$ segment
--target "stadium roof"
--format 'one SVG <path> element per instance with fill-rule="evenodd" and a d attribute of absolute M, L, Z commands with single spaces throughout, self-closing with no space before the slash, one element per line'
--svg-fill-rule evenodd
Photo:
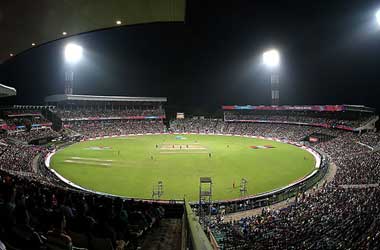
<path fill-rule="evenodd" d="M 280 111 L 319 111 L 334 112 L 349 111 L 366 112 L 373 113 L 377 111 L 373 108 L 364 106 L 365 105 L 349 105 L 343 104 L 345 105 L 288 105 L 272 106 L 258 105 L 260 106 L 248 105 L 243 106 L 239 105 L 223 105 L 222 108 L 224 110 L 264 110 L 275 111 L 273 110 Z"/>
<path fill-rule="evenodd" d="M 11 87 L 1 84 L 0 85 L 0 97 L 12 96 L 16 95 L 17 92 L 15 88 Z"/>
<path fill-rule="evenodd" d="M 29 49 L 51 41 L 86 32 L 125 25 L 129 25 L 156 22 L 174 22 L 179 21 L 183 22 L 185 17 L 185 0 L 73 0 L 58 1 L 48 0 L 28 1 L 22 0 L 0 0 L 0 23 L 1 27 L 0 32 L 1 41 L 0 46 L 0 63 L 24 51 Z"/>
<path fill-rule="evenodd" d="M 115 96 L 106 96 L 84 95 L 73 95 L 63 94 L 61 95 L 52 95 L 45 98 L 45 102 L 52 103 L 62 102 L 69 101 L 98 101 L 105 102 L 103 101 L 114 102 L 164 102 L 168 101 L 166 97 L 137 97 Z"/>

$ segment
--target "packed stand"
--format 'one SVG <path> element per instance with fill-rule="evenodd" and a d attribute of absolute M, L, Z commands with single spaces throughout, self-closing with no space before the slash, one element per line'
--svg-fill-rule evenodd
<path fill-rule="evenodd" d="M 0 169 L 7 171 L 27 172 L 30 173 L 34 172 L 32 164 L 34 158 L 40 153 L 45 150 L 43 148 L 34 146 L 30 146 L 15 144 L 10 144 L 0 143 Z"/>
<path fill-rule="evenodd" d="M 7 111 L 3 111 L 2 116 L 6 123 L 9 127 L 20 126 L 24 126 L 30 124 L 30 125 L 35 124 L 47 124 L 51 122 L 41 114 L 41 112 L 34 110 L 15 110 Z"/>
<path fill-rule="evenodd" d="M 375 147 L 380 145 L 380 133 L 378 132 L 367 132 L 360 135 L 359 140 L 362 143 L 367 145 L 371 147 Z"/>
<path fill-rule="evenodd" d="M 224 127 L 224 122 L 220 119 L 200 119 L 196 118 L 198 119 L 181 119 L 173 120 L 170 125 L 171 131 L 173 132 L 180 133 L 184 132 L 197 133 L 219 133 L 222 131 L 222 127 Z"/>
<path fill-rule="evenodd" d="M 359 127 L 369 120 L 370 115 L 360 114 L 329 112 L 301 111 L 256 111 L 249 110 L 239 111 L 234 111 L 225 111 L 224 116 L 225 120 L 230 121 L 245 120 L 268 121 L 272 122 L 295 123 L 301 123 L 312 124 L 327 125 L 332 127 L 341 126 L 345 126 L 353 128 Z"/>
<path fill-rule="evenodd" d="M 117 135 L 121 135 L 143 133 L 161 133 L 165 131 L 165 126 L 161 120 L 102 120 L 100 121 L 74 121 L 66 124 L 66 127 L 90 138 L 106 136 Z"/>
<path fill-rule="evenodd" d="M 373 232 L 372 227 L 379 227 L 378 217 L 380 210 L 379 204 L 380 196 L 380 188 L 345 189 L 337 187 L 331 184 L 312 194 L 301 195 L 297 203 L 283 209 L 276 210 L 264 209 L 260 215 L 240 219 L 231 223 L 217 222 L 212 226 L 213 231 L 221 237 L 219 241 L 223 249 L 375 249 L 379 244 L 379 238 L 375 239 L 376 232 Z"/>
<path fill-rule="evenodd" d="M 320 190 L 310 194 L 304 194 L 298 198 L 298 203 L 280 210 L 264 211 L 261 215 L 245 218 L 232 223 L 226 223 L 216 220 L 212 226 L 213 231 L 219 236 L 219 243 L 226 249 L 285 249 L 289 248 L 296 249 L 345 249 L 353 246 L 365 249 L 375 247 L 379 242 L 379 236 L 371 228 L 380 226 L 378 218 L 380 211 L 380 190 L 378 186 L 380 178 L 380 153 L 373 153 L 369 148 L 357 143 L 361 137 L 350 132 L 303 126 L 247 123 L 226 123 L 223 128 L 224 133 L 262 136 L 286 139 L 298 141 L 312 133 L 323 133 L 331 135 L 333 139 L 312 145 L 329 155 L 337 167 L 337 172 L 333 181 L 327 184 Z M 349 185 L 359 185 L 353 188 Z M 378 140 L 374 136 L 373 141 Z"/>
<path fill-rule="evenodd" d="M 335 176 L 335 180 L 334 180 L 337 185 L 358 185 L 379 184 L 380 176 L 380 152 L 376 152 L 374 153 L 370 152 L 368 153 L 356 154 L 344 156 L 345 157 L 336 158 L 335 162 L 339 168 L 338 171 L 339 174 Z"/>
<path fill-rule="evenodd" d="M 251 135 L 278 138 L 299 142 L 309 135 L 315 133 L 328 134 L 333 139 L 313 144 L 314 147 L 327 154 L 337 167 L 335 179 L 310 193 L 300 193 L 295 202 L 285 208 L 277 210 L 264 209 L 260 215 L 244 218 L 231 223 L 224 222 L 221 215 L 216 216 L 211 227 L 223 249 L 374 249 L 380 245 L 379 227 L 380 229 L 380 190 L 378 186 L 380 178 L 380 153 L 374 153 L 361 142 L 370 145 L 377 144 L 378 138 L 369 132 L 365 137 L 348 132 L 307 126 L 230 122 L 212 119 L 186 119 L 173 121 L 169 130 L 176 132 L 215 133 Z M 162 208 L 74 191 L 51 184 L 42 185 L 31 178 L 26 179 L 0 172 L 0 239 L 10 245 L 23 249 L 38 249 L 42 246 L 58 245 L 66 250 L 74 246 L 94 249 L 97 242 L 108 243 L 116 248 L 129 243 L 134 244 L 144 231 L 159 221 L 163 214 Z M 102 121 L 77 121 L 68 123 L 71 129 L 90 137 L 127 134 L 131 133 L 164 132 L 165 126 L 161 120 L 106 120 Z M 0 168 L 6 170 L 28 172 L 34 172 L 31 163 L 36 155 L 43 152 L 42 148 L 17 145 L 10 145 L 0 142 Z M 359 185 L 354 188 L 349 185 Z"/>
<path fill-rule="evenodd" d="M 49 128 L 36 130 L 10 133 L 1 133 L 0 144 L 0 239 L 9 249 L 71 249 L 75 247 L 86 249 L 136 249 L 146 231 L 158 224 L 166 211 L 161 206 L 96 195 L 76 190 L 63 183 L 44 166 L 44 160 L 49 150 L 45 147 L 24 145 L 18 142 L 59 135 Z M 162 120 L 104 120 L 100 121 L 81 121 L 69 122 L 69 127 L 90 137 L 136 133 L 149 133 L 164 132 L 165 128 Z"/>
<path fill-rule="evenodd" d="M 59 188 L 54 186 L 44 185 L 29 178 L 9 175 L 0 171 L 0 240 L 8 247 L 12 249 L 71 249 L 75 247 L 85 249 L 127 249 L 128 244 L 132 248 L 137 248 L 140 240 L 146 231 L 158 224 L 166 212 L 162 206 L 149 204 L 141 202 L 125 201 L 119 198 L 113 198 L 82 192 Z"/>
<path fill-rule="evenodd" d="M 332 139 L 312 144 L 313 147 L 327 154 L 337 167 L 337 172 L 332 182 L 326 183 L 319 189 L 309 193 L 300 193 L 295 202 L 288 207 L 278 210 L 264 209 L 260 215 L 250 217 L 246 217 L 234 222 L 223 222 L 223 214 L 227 211 L 235 211 L 250 207 L 246 201 L 238 202 L 224 208 L 214 218 L 211 228 L 222 249 L 363 249 L 376 249 L 380 244 L 380 234 L 376 229 L 380 228 L 380 190 L 379 186 L 380 176 L 380 153 L 372 152 L 370 148 L 361 144 L 374 145 L 378 144 L 378 137 L 376 133 L 370 133 L 359 135 L 346 131 L 306 126 L 234 122 L 225 122 L 216 133 L 251 135 L 277 138 L 300 142 L 310 134 L 319 133 L 327 135 Z M 180 132 L 195 132 L 213 130 L 215 123 L 207 119 L 200 122 L 196 120 L 187 119 L 171 122 L 171 129 Z"/>
<path fill-rule="evenodd" d="M 13 138 L 20 141 L 25 142 L 30 142 L 34 140 L 49 138 L 55 138 L 60 136 L 61 135 L 57 132 L 48 127 L 48 128 L 33 129 L 29 131 L 24 131 L 26 130 L 20 131 L 9 131 L 7 137 L 9 138 Z"/>
<path fill-rule="evenodd" d="M 65 110 L 59 109 L 54 110 L 58 116 L 64 119 L 69 119 L 92 118 L 104 118 L 117 117 L 124 118 L 122 117 L 141 116 L 163 116 L 165 115 L 163 110 L 159 108 L 154 108 L 152 107 L 148 109 L 104 109 L 98 108 L 93 110 L 88 108 L 82 109 Z"/>
<path fill-rule="evenodd" d="M 343 131 L 324 129 L 326 128 L 307 126 L 297 126 L 289 124 L 280 124 L 282 125 L 267 123 L 234 122 L 225 122 L 220 119 L 178 119 L 172 121 L 170 124 L 170 130 L 173 132 L 181 132 L 204 133 L 214 133 L 231 134 L 246 135 L 272 137 L 291 140 L 297 142 L 305 138 L 305 136 L 314 133 L 321 133 L 321 132 L 333 135 L 344 133 Z"/>

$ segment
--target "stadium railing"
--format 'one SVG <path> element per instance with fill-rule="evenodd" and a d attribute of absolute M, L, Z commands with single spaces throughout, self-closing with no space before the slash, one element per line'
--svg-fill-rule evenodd
<path fill-rule="evenodd" d="M 216 245 L 212 245 L 209 239 L 198 220 L 196 215 L 195 214 L 192 210 L 188 202 L 185 201 L 184 225 L 183 226 L 185 234 L 185 235 L 182 236 L 187 238 L 186 242 L 185 240 L 187 246 L 182 245 L 182 249 L 206 250 L 214 250 L 218 249 L 217 246 L 216 241 L 215 242 Z"/>
<path fill-rule="evenodd" d="M 318 171 L 314 174 L 295 184 L 285 188 L 265 194 L 263 194 L 251 197 L 238 199 L 231 201 L 224 201 L 214 202 L 213 205 L 219 211 L 224 207 L 226 213 L 232 213 L 244 211 L 258 208 L 275 204 L 296 196 L 308 190 L 314 186 L 323 179 L 328 170 L 329 166 L 329 162 L 326 156 L 321 152 L 313 148 L 313 150 L 319 153 L 321 158 L 321 163 Z M 190 205 L 196 206 L 199 204 L 193 203 Z"/>

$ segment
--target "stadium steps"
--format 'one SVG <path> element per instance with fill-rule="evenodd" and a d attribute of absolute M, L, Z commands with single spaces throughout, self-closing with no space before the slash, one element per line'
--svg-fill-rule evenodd
<path fill-rule="evenodd" d="M 24 145 L 28 145 L 28 143 L 11 137 L 8 137 L 7 140 L 9 144 Z"/>
<path fill-rule="evenodd" d="M 52 128 L 57 131 L 61 129 L 62 127 L 62 121 L 58 114 L 51 109 L 47 110 L 46 109 L 45 117 L 52 122 Z"/>
<path fill-rule="evenodd" d="M 355 129 L 356 131 L 367 130 L 371 130 L 375 129 L 375 125 L 378 120 L 379 120 L 379 116 L 374 116 L 372 117 L 368 120 L 362 124 L 361 125 L 361 126 Z"/>
<path fill-rule="evenodd" d="M 152 229 L 145 237 L 140 249 L 143 250 L 172 250 L 181 249 L 181 234 L 182 226 L 181 219 L 175 218 L 165 218 L 160 221 L 158 227 Z"/>

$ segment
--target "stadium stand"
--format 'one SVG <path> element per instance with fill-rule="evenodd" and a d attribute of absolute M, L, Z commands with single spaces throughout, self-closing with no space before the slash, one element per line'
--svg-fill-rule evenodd
<path fill-rule="evenodd" d="M 368 130 L 374 129 L 374 125 L 378 118 L 373 109 L 363 106 L 339 105 L 299 106 L 238 106 L 223 106 L 225 121 L 238 121 L 262 123 L 277 123 L 294 124 L 315 126 L 342 129 L 351 131 Z"/>
<path fill-rule="evenodd" d="M 61 181 L 45 167 L 44 160 L 51 147 L 28 145 L 24 143 L 44 135 L 53 135 L 60 138 L 69 137 L 68 141 L 62 140 L 63 146 L 76 142 L 71 135 L 76 134 L 91 138 L 113 135 L 144 133 L 161 133 L 167 130 L 163 122 L 165 112 L 161 102 L 133 101 L 115 101 L 111 107 L 105 107 L 105 101 L 88 101 L 80 100 L 75 107 L 66 108 L 63 103 L 45 108 L 46 114 L 38 113 L 33 109 L 3 113 L 4 132 L 0 133 L 0 239 L 9 249 L 54 249 L 54 245 L 67 250 L 76 247 L 88 249 L 135 249 L 145 245 L 163 233 L 179 227 L 184 211 L 184 205 L 171 202 L 158 203 L 150 201 L 140 201 L 96 194 L 71 187 Z M 226 111 L 225 119 L 177 119 L 170 122 L 169 132 L 192 133 L 214 133 L 262 136 L 283 139 L 308 145 L 327 157 L 323 164 L 332 163 L 336 165 L 336 173 L 330 181 L 324 181 L 310 190 L 304 189 L 295 193 L 295 198 L 279 208 L 259 207 L 256 199 L 238 200 L 213 205 L 213 218 L 209 227 L 210 237 L 216 241 L 221 249 L 374 249 L 380 245 L 379 227 L 380 205 L 380 153 L 373 150 L 379 143 L 379 134 L 374 131 L 351 131 L 321 126 L 271 122 L 231 121 L 231 111 Z M 27 118 L 28 122 L 42 121 L 61 124 L 60 132 L 53 131 L 51 127 L 19 131 L 13 134 L 9 125 L 24 126 L 22 122 L 16 121 L 8 114 L 28 117 L 27 113 L 41 118 L 33 119 Z M 373 117 L 372 113 L 364 119 L 360 115 L 345 121 L 344 125 L 359 126 L 364 121 Z M 270 111 L 258 120 L 278 120 L 278 113 Z M 228 215 L 247 210 L 252 211 L 252 215 L 246 216 L 237 213 L 234 220 L 225 220 Z M 333 113 L 338 116 L 329 115 L 329 125 L 342 120 L 339 113 Z M 309 112 L 303 112 L 301 121 L 314 120 L 315 113 L 308 117 Z M 299 121 L 299 113 L 292 119 L 293 112 L 289 112 L 286 119 Z M 165 226 L 155 235 L 150 228 Z M 314 135 L 322 135 L 321 140 L 309 140 Z M 259 206 L 270 205 L 268 201 L 264 203 L 260 201 Z M 187 211 L 189 217 L 193 211 Z M 198 209 L 195 203 L 194 212 Z M 174 221 L 166 220 L 175 217 Z"/>
<path fill-rule="evenodd" d="M 164 116 L 164 113 L 159 109 L 142 109 L 120 110 L 109 110 L 105 109 L 95 110 L 80 109 L 76 110 L 57 110 L 57 115 L 63 119 L 72 119 L 91 118 L 89 117 L 98 118 L 120 117 L 139 116 Z"/>
<path fill-rule="evenodd" d="M 60 136 L 61 135 L 57 132 L 56 132 L 50 128 L 42 128 L 38 129 L 33 129 L 29 131 L 20 131 L 8 132 L 8 138 L 13 138 L 22 142 L 26 142 L 27 143 L 38 140 L 42 140 L 48 138 L 55 138 Z"/>
<path fill-rule="evenodd" d="M 45 98 L 47 103 L 52 104 L 57 108 L 51 109 L 53 120 L 56 124 L 55 127 L 71 129 L 87 137 L 97 137 L 115 135 L 120 135 L 134 133 L 153 133 L 164 132 L 165 128 L 163 121 L 165 114 L 162 104 L 166 102 L 166 98 L 138 97 L 102 96 L 70 95 L 56 95 Z"/>
<path fill-rule="evenodd" d="M 1 124 L 1 128 L 7 132 L 7 138 L 17 140 L 21 142 L 30 143 L 36 141 L 47 139 L 52 139 L 58 137 L 59 133 L 51 129 L 52 124 L 42 113 L 43 110 L 46 113 L 48 107 L 44 106 L 15 106 L 9 107 L 5 107 L 0 109 Z"/>
<path fill-rule="evenodd" d="M 2 110 L 2 130 L 0 141 L 0 238 L 7 248 L 14 249 L 135 249 L 142 245 L 150 243 L 145 243 L 145 237 L 154 238 L 149 232 L 161 223 L 167 228 L 177 227 L 181 228 L 180 219 L 183 212 L 183 203 L 178 205 L 172 203 L 153 203 L 149 201 L 137 201 L 95 194 L 76 189 L 61 181 L 45 167 L 45 158 L 50 150 L 55 147 L 27 145 L 26 142 L 44 137 L 62 137 L 66 135 L 64 129 L 59 132 L 53 131 L 47 124 L 53 124 L 46 117 L 52 117 L 60 111 L 51 106 L 42 108 L 49 115 L 45 116 L 40 112 L 41 107 L 29 109 L 25 107 L 8 107 Z M 137 133 L 160 132 L 164 130 L 162 119 L 120 119 L 111 119 L 89 120 L 82 114 L 97 116 L 103 118 L 122 114 L 120 112 L 105 111 L 101 109 L 95 112 L 83 109 L 79 112 L 73 111 L 64 111 L 64 119 L 69 117 L 79 118 L 72 121 L 67 121 L 71 128 L 90 137 L 123 133 Z M 157 111 L 146 105 L 146 108 L 123 112 L 123 114 L 145 116 L 155 114 L 164 114 L 163 110 Z M 170 246 L 171 242 L 165 241 L 166 246 Z M 62 142 L 71 144 L 71 140 Z M 45 126 L 39 126 L 43 122 Z M 173 242 L 179 241 L 173 238 Z M 173 249 L 177 248 L 176 244 Z"/>
<path fill-rule="evenodd" d="M 120 135 L 132 134 L 141 133 L 161 133 L 165 131 L 165 127 L 162 120 L 105 120 L 101 120 L 99 121 L 76 121 L 70 122 L 66 124 L 66 128 L 69 128 L 87 137 L 92 138 L 105 136 Z"/>
<path fill-rule="evenodd" d="M 0 219 L 1 236 L 5 245 L 10 246 L 14 249 L 40 249 L 44 246 L 48 249 L 72 249 L 72 246 L 88 249 L 125 249 L 130 244 L 135 246 L 144 233 L 159 223 L 165 216 L 165 205 L 131 201 L 91 194 L 49 185 L 43 185 L 39 182 L 25 177 L 11 175 L 1 172 L 0 176 L 1 180 L 0 196 L 2 201 Z"/>
<path fill-rule="evenodd" d="M 309 135 L 315 133 L 330 135 L 332 139 L 309 144 L 328 155 L 330 161 L 337 165 L 337 171 L 332 181 L 324 184 L 318 189 L 312 192 L 300 192 L 295 200 L 283 208 L 277 209 L 264 208 L 260 213 L 247 217 L 242 217 L 234 221 L 224 221 L 225 214 L 253 208 L 252 204 L 248 201 L 225 203 L 222 207 L 215 204 L 213 209 L 217 213 L 210 227 L 221 248 L 226 249 L 366 249 L 376 249 L 379 245 L 380 238 L 378 234 L 380 210 L 379 204 L 380 198 L 379 182 L 380 178 L 380 153 L 373 152 L 371 147 L 378 144 L 378 133 L 372 132 L 360 134 L 337 129 L 332 129 L 316 126 L 305 126 L 277 123 L 235 122 L 210 119 L 185 119 L 171 122 L 171 130 L 178 132 L 197 132 L 206 133 L 210 131 L 217 133 L 252 135 L 286 139 L 294 141 L 301 141 Z M 278 119 L 277 113 L 270 113 L 257 119 L 274 120 Z M 360 124 L 358 120 L 354 120 L 349 124 Z M 230 113 L 224 117 L 230 119 Z M 337 116 L 336 120 L 341 120 Z M 274 114 L 275 118 L 270 115 Z"/>

